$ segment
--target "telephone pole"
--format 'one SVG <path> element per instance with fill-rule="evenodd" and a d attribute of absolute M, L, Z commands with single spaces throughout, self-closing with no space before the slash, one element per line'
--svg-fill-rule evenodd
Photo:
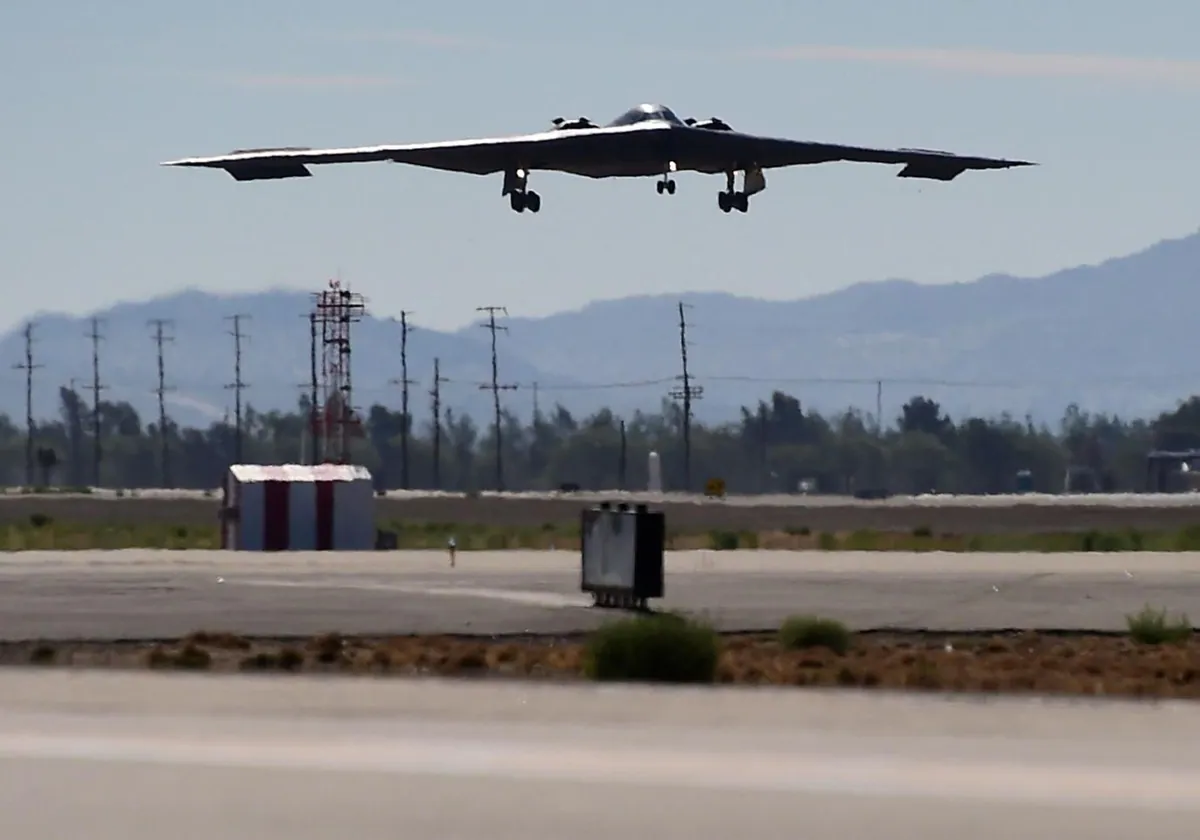
<path fill-rule="evenodd" d="M 99 345 L 103 337 L 99 331 L 100 319 L 94 316 L 90 320 L 90 331 L 88 335 L 92 343 L 92 369 L 93 373 L 91 389 L 92 393 L 93 470 L 93 486 L 97 488 L 101 487 L 101 468 L 102 452 L 101 429 L 101 417 L 99 409 L 99 393 L 107 387 L 101 384 L 99 369 Z"/>
<path fill-rule="evenodd" d="M 35 466 L 34 445 L 35 429 L 32 405 L 33 369 L 43 367 L 33 363 L 33 322 L 29 321 L 25 326 L 23 332 L 25 346 L 25 358 L 23 363 L 14 364 L 12 368 L 26 371 L 26 427 L 25 457 L 26 463 L 25 470 L 26 474 L 25 481 L 26 487 L 32 488 L 35 484 Z"/>
<path fill-rule="evenodd" d="M 883 433 L 882 418 L 882 394 L 883 384 L 882 380 L 877 380 L 876 385 L 876 434 L 881 437 Z"/>
<path fill-rule="evenodd" d="M 402 310 L 400 314 L 401 332 L 401 378 L 397 380 L 391 380 L 391 384 L 401 384 L 401 410 L 402 416 L 401 439 L 401 487 L 406 490 L 410 488 L 409 457 L 409 445 L 411 418 L 409 412 L 409 384 L 416 384 L 407 377 L 407 339 L 410 328 L 406 317 L 413 313 Z"/>
<path fill-rule="evenodd" d="M 157 348 L 158 387 L 154 390 L 158 397 L 159 413 L 159 426 L 161 469 L 161 483 L 164 488 L 171 487 L 171 481 L 166 413 L 165 408 L 165 393 L 170 389 L 165 386 L 165 376 L 163 344 L 175 339 L 164 335 L 164 327 L 173 323 L 170 319 L 149 319 L 149 324 L 155 327 L 154 338 Z"/>
<path fill-rule="evenodd" d="M 433 427 L 433 450 L 432 455 L 433 461 L 432 470 L 433 486 L 434 490 L 440 490 L 441 421 L 440 384 L 449 380 L 440 377 L 440 361 L 435 356 L 434 365 L 433 385 L 430 394 L 432 401 Z"/>
<path fill-rule="evenodd" d="M 499 394 L 500 390 L 517 390 L 517 384 L 500 385 L 498 381 L 498 367 L 496 343 L 496 331 L 507 331 L 507 326 L 496 326 L 496 312 L 502 312 L 507 316 L 506 307 L 487 306 L 477 307 L 477 311 L 488 312 L 489 321 L 481 326 L 491 332 L 491 354 L 492 376 L 490 386 L 481 384 L 480 389 L 491 389 L 493 396 L 494 412 L 495 459 L 496 491 L 504 491 L 502 461 L 501 416 Z"/>
<path fill-rule="evenodd" d="M 625 420 L 621 418 L 619 428 L 620 436 L 618 470 L 618 489 L 623 491 L 627 489 L 627 447 L 626 424 Z"/>
<path fill-rule="evenodd" d="M 226 389 L 233 390 L 235 403 L 235 446 L 234 463 L 243 464 L 243 433 L 241 393 L 248 385 L 243 382 L 241 374 L 242 369 L 241 364 L 242 355 L 241 344 L 243 337 L 241 329 L 241 323 L 243 319 L 249 319 L 250 315 L 236 314 L 225 318 L 233 323 L 233 327 L 229 334 L 233 336 L 235 356 L 234 367 L 234 381 L 226 385 Z M 161 362 L 160 364 L 160 388 L 161 386 Z"/>
<path fill-rule="evenodd" d="M 687 324 L 684 313 L 685 308 L 691 308 L 681 301 L 678 305 L 682 373 L 678 378 L 681 382 L 681 387 L 672 390 L 668 396 L 683 403 L 682 428 L 684 452 L 684 492 L 691 491 L 691 444 L 690 433 L 692 401 L 702 398 L 703 387 L 692 385 L 688 365 L 687 342 Z"/>
<path fill-rule="evenodd" d="M 79 413 L 80 404 L 77 387 L 78 378 L 71 377 L 67 386 L 71 396 L 70 407 L 74 410 L 67 416 L 68 428 L 68 440 L 70 451 L 70 485 L 77 487 L 83 484 L 82 473 L 82 467 L 80 461 L 80 443 L 81 417 Z"/>

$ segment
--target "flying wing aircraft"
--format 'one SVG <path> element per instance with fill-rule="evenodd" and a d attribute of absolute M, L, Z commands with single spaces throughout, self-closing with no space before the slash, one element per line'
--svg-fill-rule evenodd
<path fill-rule="evenodd" d="M 966 170 L 999 169 L 1035 165 L 1029 162 L 956 155 L 948 152 L 914 149 L 889 150 L 758 136 L 737 131 L 718 118 L 681 120 L 670 108 L 655 104 L 642 104 L 602 127 L 581 116 L 575 120 L 555 119 L 549 131 L 499 138 L 333 149 L 298 147 L 242 150 L 225 155 L 168 161 L 162 165 L 223 169 L 238 181 L 310 177 L 309 165 L 337 163 L 384 161 L 477 175 L 504 173 L 502 196 L 508 196 L 514 212 L 540 212 L 540 194 L 528 189 L 529 174 L 534 171 L 556 171 L 594 178 L 658 176 L 657 193 L 675 194 L 674 174 L 681 171 L 726 175 L 726 188 L 718 194 L 718 207 L 724 212 L 748 212 L 750 197 L 766 189 L 765 169 L 841 161 L 903 165 L 898 177 L 950 181 Z M 735 190 L 735 174 L 743 173 L 742 190 Z"/>

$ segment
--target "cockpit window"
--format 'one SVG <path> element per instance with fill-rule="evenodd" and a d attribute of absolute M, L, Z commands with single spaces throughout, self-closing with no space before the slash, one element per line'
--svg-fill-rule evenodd
<path fill-rule="evenodd" d="M 656 104 L 642 104 L 628 111 L 611 122 L 609 126 L 624 126 L 646 121 L 655 120 L 664 121 L 676 124 L 682 124 L 682 122 L 673 111 L 665 106 Z"/>

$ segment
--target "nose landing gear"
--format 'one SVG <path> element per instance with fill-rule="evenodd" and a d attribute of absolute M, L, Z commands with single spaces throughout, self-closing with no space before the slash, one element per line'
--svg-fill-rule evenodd
<path fill-rule="evenodd" d="M 670 161 L 665 172 L 662 177 L 656 184 L 657 193 L 661 195 L 665 193 L 670 195 L 674 195 L 676 191 L 676 182 L 671 178 L 672 173 L 677 172 L 677 165 L 675 161 Z"/>

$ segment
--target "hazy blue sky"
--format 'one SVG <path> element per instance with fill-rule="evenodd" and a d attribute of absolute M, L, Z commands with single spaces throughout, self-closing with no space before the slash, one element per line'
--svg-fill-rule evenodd
<path fill-rule="evenodd" d="M 188 286 L 234 291 L 277 285 L 315 289 L 337 273 L 366 295 L 379 315 L 409 308 L 425 326 L 454 327 L 473 319 L 477 304 L 505 304 L 513 315 L 537 315 L 629 293 L 721 289 L 777 299 L 803 296 L 863 280 L 904 277 L 924 282 L 965 281 L 996 270 L 1031 275 L 1136 250 L 1159 239 L 1193 232 L 1200 179 L 1200 65 L 1195 46 L 1200 6 L 1181 0 L 1148 0 L 1139 7 L 1114 0 L 843 0 L 837 3 L 776 0 L 571 3 L 525 0 L 425 3 L 250 0 L 185 4 L 148 0 L 8 0 L 0 5 L 0 247 L 8 304 L 0 315 L 0 329 L 38 310 L 88 311 L 119 299 L 148 297 Z M 500 195 L 501 180 L 379 164 L 319 167 L 311 180 L 239 184 L 221 172 L 161 168 L 159 161 L 259 145 L 358 145 L 541 131 L 556 115 L 606 120 L 642 101 L 666 102 L 683 116 L 719 116 L 740 129 L 780 136 L 887 146 L 919 146 L 1040 161 L 1038 169 L 966 174 L 951 184 L 898 180 L 892 167 L 835 163 L 768 173 L 769 187 L 746 216 L 718 212 L 715 196 L 724 179 L 683 174 L 675 197 L 659 197 L 650 179 L 619 183 L 540 174 L 531 182 L 544 198 L 540 215 L 514 215 Z"/>

